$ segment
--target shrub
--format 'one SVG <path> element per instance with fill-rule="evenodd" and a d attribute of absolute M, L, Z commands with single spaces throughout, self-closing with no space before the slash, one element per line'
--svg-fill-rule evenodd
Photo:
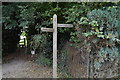
<path fill-rule="evenodd" d="M 46 35 L 42 34 L 40 35 L 34 35 L 32 38 L 31 43 L 30 41 L 30 45 L 33 51 L 34 50 L 35 50 L 39 48 L 43 48 L 43 47 L 46 43 L 47 38 Z"/>
<path fill-rule="evenodd" d="M 49 60 L 51 59 L 44 57 L 46 56 L 39 56 L 36 61 L 40 64 L 41 64 L 45 66 L 49 66 L 49 68 L 52 64 L 52 60 Z"/>
<path fill-rule="evenodd" d="M 91 47 L 90 58 L 91 61 L 90 62 L 87 66 L 93 66 L 90 70 L 94 69 L 92 70 L 95 72 L 90 72 L 92 71 L 88 72 L 94 75 L 92 76 L 95 77 L 95 74 L 97 78 L 106 76 L 107 77 L 112 77 L 112 76 L 117 74 L 115 73 L 111 73 L 115 71 L 115 67 L 117 68 L 118 66 L 114 64 L 118 64 L 120 52 L 117 46 L 119 45 L 120 39 L 119 40 L 120 34 L 120 25 L 119 27 L 120 19 L 120 7 L 118 6 L 112 6 L 114 7 L 110 7 L 101 9 L 96 9 L 92 11 L 87 14 L 87 17 L 81 17 L 80 20 L 79 20 L 74 23 L 76 32 L 71 32 L 71 36 L 70 40 L 71 42 L 79 44 L 79 46 L 82 45 L 86 45 L 86 44 L 90 43 Z M 108 64 L 112 66 L 110 66 L 108 68 Z M 111 71 L 110 74 L 109 73 L 108 75 L 109 71 Z M 101 71 L 103 68 L 103 72 Z M 108 73 L 105 72 L 107 71 Z M 105 74 L 102 74 L 103 73 Z"/>

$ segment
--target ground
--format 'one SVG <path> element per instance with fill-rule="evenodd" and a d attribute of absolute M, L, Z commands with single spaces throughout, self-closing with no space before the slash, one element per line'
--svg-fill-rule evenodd
<path fill-rule="evenodd" d="M 38 64 L 35 62 L 33 57 L 31 57 L 30 53 L 29 55 L 27 54 L 23 54 L 25 51 L 25 49 L 19 49 L 14 53 L 13 53 L 10 55 L 3 57 L 3 63 L 2 68 L 3 72 L 2 70 L 3 74 L 2 77 L 5 78 L 52 78 L 52 67 L 49 67 Z"/>

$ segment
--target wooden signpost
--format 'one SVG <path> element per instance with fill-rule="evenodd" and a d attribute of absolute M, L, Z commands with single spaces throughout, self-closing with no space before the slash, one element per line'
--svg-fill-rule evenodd
<path fill-rule="evenodd" d="M 69 27 L 69 28 L 74 26 L 71 24 L 57 24 L 57 16 L 58 15 L 54 14 L 53 19 L 53 28 L 41 28 L 41 31 L 46 32 L 53 32 L 53 78 L 57 78 L 57 27 Z"/>

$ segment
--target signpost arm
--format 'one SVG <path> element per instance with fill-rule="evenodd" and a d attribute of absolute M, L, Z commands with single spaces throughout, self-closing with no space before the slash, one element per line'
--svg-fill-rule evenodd
<path fill-rule="evenodd" d="M 58 15 L 54 14 L 53 19 L 53 30 L 54 28 L 53 37 L 53 78 L 57 78 L 57 16 Z"/>

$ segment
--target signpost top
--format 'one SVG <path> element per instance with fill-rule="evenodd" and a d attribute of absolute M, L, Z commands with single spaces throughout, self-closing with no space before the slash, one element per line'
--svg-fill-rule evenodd
<path fill-rule="evenodd" d="M 53 17 L 57 17 L 56 13 L 55 15 L 54 13 Z"/>

